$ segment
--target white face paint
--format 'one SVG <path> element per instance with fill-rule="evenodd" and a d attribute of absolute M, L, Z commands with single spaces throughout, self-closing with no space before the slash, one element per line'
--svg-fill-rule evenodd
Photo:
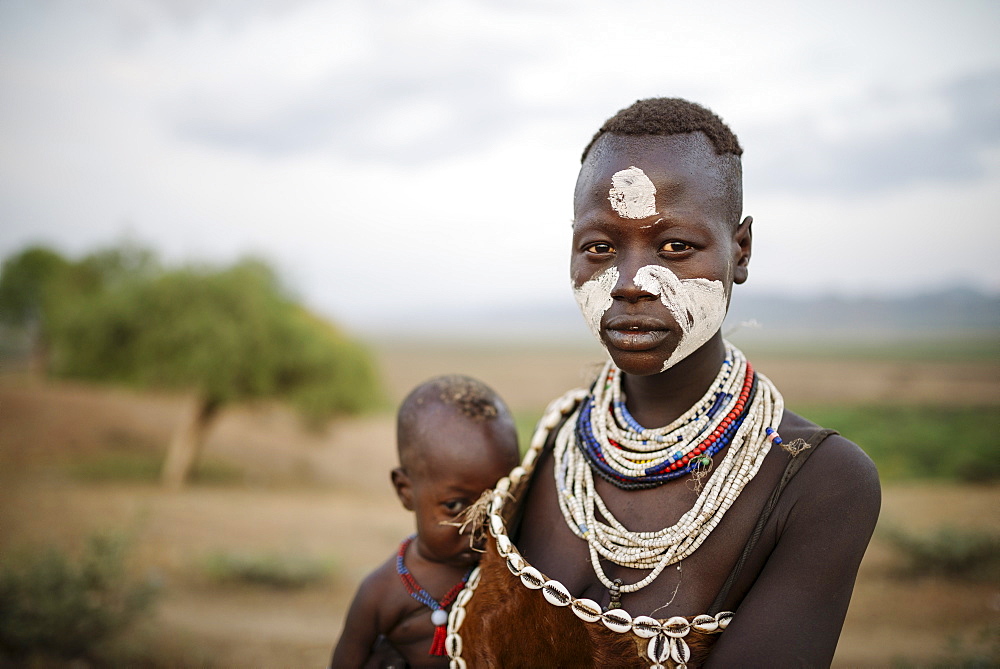
<path fill-rule="evenodd" d="M 665 371 L 685 358 L 704 344 L 719 330 L 726 315 L 726 295 L 722 281 L 700 278 L 680 279 L 666 267 L 650 265 L 638 269 L 633 281 L 640 290 L 659 297 L 661 301 L 670 311 L 680 329 L 680 340 L 676 348 L 664 362 L 661 371 Z M 619 273 L 616 267 L 611 267 L 573 290 L 574 295 L 588 325 L 596 338 L 604 345 L 601 335 L 600 325 L 603 315 L 613 304 L 612 292 L 619 279 Z"/>
<path fill-rule="evenodd" d="M 671 313 L 680 331 L 678 346 L 664 362 L 661 371 L 667 370 L 705 344 L 721 327 L 727 311 L 727 295 L 722 281 L 701 278 L 680 279 L 668 268 L 658 265 L 648 265 L 639 269 L 633 279 L 634 285 L 646 293 L 657 296 Z M 641 169 L 633 166 L 614 174 L 608 200 L 612 207 L 623 219 L 643 219 L 657 214 L 655 199 L 656 190 L 654 185 Z M 612 292 L 619 279 L 618 267 L 613 266 L 573 289 L 574 295 L 588 325 L 600 343 L 606 346 L 601 336 L 601 321 L 604 314 L 613 304 Z"/>
<path fill-rule="evenodd" d="M 659 296 L 663 304 L 668 308 L 681 329 L 681 337 L 677 347 L 665 362 L 661 371 L 664 371 L 685 358 L 704 344 L 720 329 L 726 314 L 726 296 L 724 287 L 721 281 L 702 278 L 680 279 L 665 266 L 649 265 L 638 269 L 634 279 L 635 285 L 644 291 Z"/>
<path fill-rule="evenodd" d="M 619 271 L 613 266 L 602 273 L 593 277 L 574 290 L 574 295 L 585 320 L 596 338 L 601 342 L 600 325 L 603 314 L 609 309 L 613 302 L 611 293 L 619 278 Z"/>
<path fill-rule="evenodd" d="M 656 190 L 654 185 L 641 169 L 632 166 L 613 174 L 612 179 L 612 187 L 609 191 L 609 200 L 612 207 L 622 218 L 635 219 L 641 219 L 657 214 L 655 199 Z"/>

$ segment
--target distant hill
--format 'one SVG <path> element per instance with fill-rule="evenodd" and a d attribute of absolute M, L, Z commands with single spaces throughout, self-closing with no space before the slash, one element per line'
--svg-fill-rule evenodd
<path fill-rule="evenodd" d="M 727 323 L 733 323 L 756 318 L 766 329 L 796 332 L 827 333 L 833 335 L 863 335 L 902 333 L 919 333 L 939 335 L 995 331 L 1000 335 L 1000 296 L 990 296 L 971 289 L 958 288 L 941 291 L 891 298 L 858 297 L 854 298 L 832 297 L 807 298 L 769 295 L 744 298 L 734 297 Z"/>

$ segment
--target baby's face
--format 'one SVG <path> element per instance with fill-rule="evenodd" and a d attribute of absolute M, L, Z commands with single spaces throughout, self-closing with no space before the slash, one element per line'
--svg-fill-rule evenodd
<path fill-rule="evenodd" d="M 422 557 L 430 561 L 462 567 L 472 566 L 478 561 L 479 553 L 472 549 L 468 536 L 460 534 L 458 528 L 448 524 L 477 500 L 485 490 L 491 489 L 500 478 L 508 474 L 513 465 L 509 459 L 490 456 L 499 450 L 489 443 L 494 437 L 495 422 L 452 421 L 436 430 L 435 438 L 442 441 L 438 447 L 431 444 L 424 453 L 427 459 L 421 472 L 411 476 L 414 510 L 417 529 L 416 547 Z"/>

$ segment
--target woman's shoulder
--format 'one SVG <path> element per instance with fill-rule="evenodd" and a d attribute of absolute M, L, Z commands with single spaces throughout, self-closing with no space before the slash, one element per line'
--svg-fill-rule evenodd
<path fill-rule="evenodd" d="M 881 497 L 879 477 L 875 464 L 859 445 L 842 435 L 832 431 L 825 437 L 821 426 L 793 412 L 785 410 L 779 432 L 784 442 L 782 446 L 794 452 L 796 448 L 805 445 L 813 451 L 789 485 L 789 492 L 793 498 L 811 500 L 817 503 L 848 499 L 853 507 L 867 507 L 877 515 Z"/>

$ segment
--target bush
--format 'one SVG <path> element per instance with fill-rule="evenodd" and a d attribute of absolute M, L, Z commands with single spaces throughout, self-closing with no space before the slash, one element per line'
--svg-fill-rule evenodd
<path fill-rule="evenodd" d="M 1000 666 L 1000 624 L 988 622 L 983 626 L 972 625 L 972 631 L 962 636 L 951 636 L 938 657 L 916 661 L 905 658 L 899 658 L 892 664 L 897 669 L 993 669 Z"/>
<path fill-rule="evenodd" d="M 271 554 L 240 554 L 218 553 L 209 557 L 205 563 L 205 569 L 212 580 L 222 583 L 261 585 L 277 589 L 296 589 L 327 580 L 334 566 L 329 562 L 299 557 L 282 556 Z"/>
<path fill-rule="evenodd" d="M 110 482 L 152 483 L 160 481 L 162 470 L 162 455 L 155 453 L 112 452 L 77 459 L 68 466 L 69 475 L 77 480 L 89 482 Z M 246 477 L 240 468 L 223 462 L 212 460 L 205 460 L 196 464 L 191 474 L 193 482 L 211 485 L 241 483 Z"/>
<path fill-rule="evenodd" d="M 91 658 L 99 645 L 122 632 L 140 616 L 151 609 L 158 589 L 151 581 L 133 582 L 125 576 L 126 541 L 122 536 L 93 535 L 78 560 L 72 560 L 60 549 L 49 547 L 21 554 L 0 564 L 0 649 L 14 658 L 39 653 L 65 658 Z"/>
<path fill-rule="evenodd" d="M 1000 582 L 1000 536 L 973 530 L 960 530 L 949 526 L 926 534 L 915 534 L 896 529 L 884 531 L 884 537 L 903 559 L 902 573 L 909 576 L 937 576 L 960 580 Z"/>

